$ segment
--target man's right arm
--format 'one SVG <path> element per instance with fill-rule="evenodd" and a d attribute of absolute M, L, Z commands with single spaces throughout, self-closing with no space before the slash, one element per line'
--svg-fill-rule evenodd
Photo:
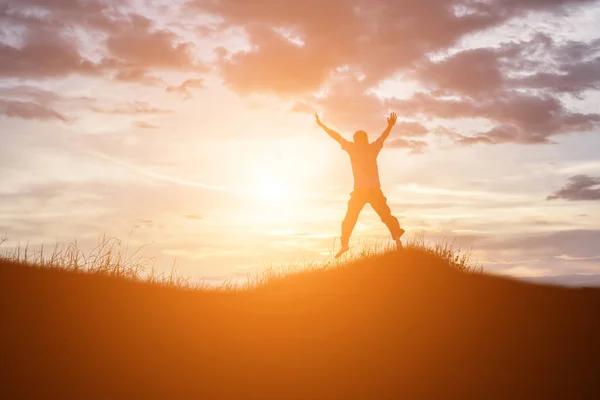
<path fill-rule="evenodd" d="M 383 146 L 383 144 L 390 134 L 392 129 L 396 123 L 397 119 L 397 114 L 394 112 L 392 112 L 387 120 L 388 124 L 386 128 L 380 136 L 375 142 L 380 150 Z"/>
<path fill-rule="evenodd" d="M 342 145 L 343 148 L 348 142 L 347 140 L 342 137 L 339 133 L 329 128 L 323 124 L 320 120 L 318 116 L 318 114 L 315 114 L 317 124 L 332 138 Z"/>

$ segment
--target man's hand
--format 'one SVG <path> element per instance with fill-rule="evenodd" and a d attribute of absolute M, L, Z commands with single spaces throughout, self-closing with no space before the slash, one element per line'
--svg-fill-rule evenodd
<path fill-rule="evenodd" d="M 319 113 L 315 113 L 315 116 L 317 124 L 321 127 L 325 126 L 324 125 L 320 120 L 318 114 Z"/>
<path fill-rule="evenodd" d="M 393 111 L 387 119 L 388 125 L 388 127 L 392 127 L 396 124 L 397 118 L 397 114 L 394 112 Z"/>
<path fill-rule="evenodd" d="M 387 127 L 381 135 L 374 143 L 378 144 L 379 148 L 383 147 L 383 145 L 384 141 L 388 138 L 397 120 L 397 114 L 393 111 L 387 119 L 388 126 Z"/>
<path fill-rule="evenodd" d="M 329 128 L 321 122 L 319 118 L 318 113 L 315 113 L 315 118 L 318 125 L 323 129 L 324 129 L 327 134 L 343 146 L 347 144 L 348 142 L 344 139 L 342 138 L 340 134 L 333 130 Z"/>

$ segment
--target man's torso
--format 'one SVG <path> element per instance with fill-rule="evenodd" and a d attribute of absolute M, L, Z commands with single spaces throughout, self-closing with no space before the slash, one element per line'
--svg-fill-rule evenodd
<path fill-rule="evenodd" d="M 354 189 L 359 189 L 380 188 L 380 183 L 377 162 L 377 157 L 381 148 L 376 142 L 364 145 L 360 145 L 352 142 L 347 142 L 342 148 L 349 154 L 354 178 Z"/>

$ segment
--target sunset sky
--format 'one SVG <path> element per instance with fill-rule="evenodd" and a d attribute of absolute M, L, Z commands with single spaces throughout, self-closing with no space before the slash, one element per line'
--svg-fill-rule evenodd
<path fill-rule="evenodd" d="M 427 241 L 445 239 L 474 250 L 473 258 L 490 271 L 522 276 L 600 273 L 600 2 L 583 0 L 187 0 L 87 1 L 69 0 L 0 0 L 0 236 L 6 235 L 5 249 L 29 242 L 32 246 L 77 241 L 88 249 L 103 235 L 129 240 L 131 247 L 151 243 L 146 253 L 157 257 L 157 266 L 169 269 L 174 258 L 183 273 L 215 280 L 242 275 L 268 264 L 326 260 L 334 249 L 353 182 L 348 155 L 315 124 L 314 113 L 348 139 L 360 128 L 373 140 L 386 128 L 386 115 L 393 110 L 400 118 L 378 159 L 382 185 L 392 210 L 409 236 L 425 235 Z M 351 241 L 353 248 L 388 240 L 388 231 L 370 207 L 364 208 Z"/>

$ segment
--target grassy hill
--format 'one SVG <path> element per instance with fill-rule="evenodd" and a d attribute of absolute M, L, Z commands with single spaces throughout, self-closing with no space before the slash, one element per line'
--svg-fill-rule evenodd
<path fill-rule="evenodd" d="M 329 268 L 273 279 L 251 290 L 190 290 L 110 276 L 0 262 L 1 398 L 76 398 L 321 399 L 475 398 L 600 398 L 600 362 L 600 290 L 541 286 L 462 270 L 450 256 L 411 247 L 403 251 L 370 255 L 335 268 Z"/>

